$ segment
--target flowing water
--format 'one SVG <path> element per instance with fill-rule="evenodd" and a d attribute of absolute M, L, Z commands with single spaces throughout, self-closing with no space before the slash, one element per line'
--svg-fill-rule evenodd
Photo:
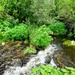
<path fill-rule="evenodd" d="M 15 61 L 14 65 L 13 66 L 11 65 L 7 68 L 6 69 L 3 74 L 4 75 L 30 75 L 31 73 L 31 69 L 32 69 L 39 66 L 41 64 L 49 65 L 50 64 L 56 67 L 61 67 L 68 66 L 75 67 L 75 45 L 70 46 L 64 45 L 63 44 L 64 40 L 65 41 L 67 40 L 65 39 L 63 37 L 61 38 L 56 37 L 58 38 L 56 38 L 55 36 L 54 40 L 51 45 L 50 45 L 44 50 L 39 51 L 36 55 L 32 55 L 29 57 L 29 61 L 27 58 L 27 62 L 26 63 L 21 65 L 21 61 L 18 59 L 13 59 L 13 61 Z M 19 49 L 24 49 L 22 48 L 25 46 L 22 47 L 21 45 Z M 24 60 L 23 63 L 24 61 L 25 63 L 26 59 L 23 59 Z M 5 52 L 7 50 L 5 47 Z M 1 55 L 3 56 L 6 54 Z M 15 49 L 14 47 L 13 51 Z M 12 52 L 12 51 L 13 50 L 9 51 Z M 7 55 L 9 56 L 8 53 Z M 17 50 L 19 51 L 21 50 Z M 7 58 L 9 58 L 8 56 Z M 13 63 L 12 61 L 11 63 Z M 8 63 L 9 65 L 9 62 Z"/>
<path fill-rule="evenodd" d="M 41 64 L 45 64 L 46 65 L 50 64 L 56 67 L 57 67 L 57 66 L 54 61 L 53 56 L 54 52 L 58 50 L 58 49 L 57 45 L 53 44 L 52 44 L 48 46 L 45 50 L 39 51 L 37 55 L 32 56 L 29 61 L 26 65 L 22 67 L 16 66 L 12 66 L 8 69 L 6 70 L 5 71 L 3 75 L 30 75 L 31 73 L 31 69 L 32 69 L 40 65 Z"/>

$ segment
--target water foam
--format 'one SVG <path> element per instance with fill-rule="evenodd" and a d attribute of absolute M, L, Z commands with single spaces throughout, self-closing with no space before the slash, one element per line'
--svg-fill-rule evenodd
<path fill-rule="evenodd" d="M 40 65 L 41 64 L 45 64 L 46 65 L 50 64 L 56 67 L 57 67 L 55 63 L 54 62 L 53 58 L 52 57 L 55 51 L 58 50 L 58 47 L 54 44 L 50 45 L 45 49 L 46 50 L 41 51 L 40 50 L 36 56 L 31 58 L 30 60 L 25 66 L 21 67 L 17 66 L 18 67 L 12 67 L 12 65 L 9 69 L 5 70 L 4 74 L 2 75 L 30 75 L 31 73 L 31 69 L 32 69 Z M 47 61 L 48 61 L 48 62 L 47 63 Z"/>

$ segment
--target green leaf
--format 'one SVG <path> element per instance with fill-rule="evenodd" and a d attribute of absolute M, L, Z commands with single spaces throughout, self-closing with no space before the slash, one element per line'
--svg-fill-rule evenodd
<path fill-rule="evenodd" d="M 75 75 L 75 71 L 74 73 L 72 70 L 71 75 Z"/>
<path fill-rule="evenodd" d="M 61 71 L 64 72 L 69 72 L 67 70 L 62 68 Z"/>
<path fill-rule="evenodd" d="M 3 11 L 4 9 L 0 4 L 0 11 Z"/>

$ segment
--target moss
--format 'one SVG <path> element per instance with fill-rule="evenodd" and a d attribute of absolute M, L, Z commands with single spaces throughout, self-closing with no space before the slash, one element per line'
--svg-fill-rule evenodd
<path fill-rule="evenodd" d="M 0 39 L 0 44 L 1 44 L 5 41 L 3 39 Z"/>
<path fill-rule="evenodd" d="M 20 47 L 22 45 L 19 43 L 15 45 L 17 46 L 15 47 Z"/>
<path fill-rule="evenodd" d="M 71 46 L 75 46 L 75 41 L 71 40 L 67 40 L 63 42 L 63 45 Z"/>

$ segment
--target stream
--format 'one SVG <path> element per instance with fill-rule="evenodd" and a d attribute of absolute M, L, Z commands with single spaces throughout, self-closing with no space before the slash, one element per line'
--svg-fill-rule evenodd
<path fill-rule="evenodd" d="M 31 73 L 31 69 L 32 69 L 39 66 L 41 64 L 50 65 L 50 64 L 54 66 L 55 67 L 63 67 L 68 66 L 75 67 L 75 47 L 71 46 L 67 46 L 63 45 L 63 42 L 67 39 L 62 38 L 54 37 L 54 41 L 47 47 L 46 46 L 45 50 L 42 50 L 37 53 L 38 54 L 30 55 L 23 55 L 22 50 L 24 50 L 26 48 L 27 44 L 19 41 L 14 42 L 16 43 L 11 42 L 10 45 L 6 44 L 4 45 L 0 45 L 0 50 L 1 48 L 0 53 L 0 75 L 30 75 Z"/>
<path fill-rule="evenodd" d="M 58 50 L 58 47 L 54 44 L 49 45 L 45 50 L 43 50 L 39 51 L 37 55 L 32 56 L 25 66 L 22 67 L 16 66 L 11 67 L 5 71 L 3 75 L 30 75 L 31 73 L 31 69 L 32 69 L 39 66 L 41 64 L 45 64 L 46 65 L 50 64 L 56 67 L 57 67 L 57 66 L 54 61 L 52 57 L 53 57 L 54 51 Z"/>

